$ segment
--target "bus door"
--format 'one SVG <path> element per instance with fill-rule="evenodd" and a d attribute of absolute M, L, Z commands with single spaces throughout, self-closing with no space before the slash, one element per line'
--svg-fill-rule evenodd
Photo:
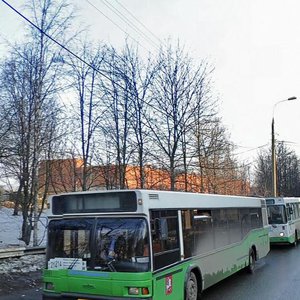
<path fill-rule="evenodd" d="M 181 265 L 176 265 L 172 267 L 171 265 L 175 264 L 180 261 L 179 225 L 178 216 L 178 210 L 164 210 L 162 211 L 151 211 L 151 225 L 153 261 L 154 275 L 153 281 L 154 291 L 154 299 L 164 300 L 165 299 L 179 300 L 183 298 L 183 293 L 184 273 Z"/>

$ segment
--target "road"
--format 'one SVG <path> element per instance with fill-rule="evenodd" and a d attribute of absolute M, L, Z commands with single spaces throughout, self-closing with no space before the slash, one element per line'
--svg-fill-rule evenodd
<path fill-rule="evenodd" d="M 296 300 L 300 299 L 300 244 L 298 247 L 284 246 L 276 247 L 272 247 L 271 251 L 268 256 L 257 263 L 254 274 L 248 274 L 244 270 L 228 278 L 208 289 L 202 294 L 202 300 L 246 300 L 250 299 L 261 300 Z M 21 293 L 17 293 L 0 297 L 1 300 L 41 300 L 41 289 L 36 289 L 25 290 Z"/>
<path fill-rule="evenodd" d="M 300 244 L 298 247 L 284 246 L 280 246 L 272 247 L 271 251 L 266 258 L 262 259 L 256 266 L 254 274 L 249 274 L 246 272 L 242 271 L 231 277 L 204 291 L 202 299 L 205 300 L 239 300 L 243 299 L 270 300 L 296 300 L 300 299 Z"/>
<path fill-rule="evenodd" d="M 0 296 L 0 299 L 3 300 L 22 300 L 20 299 L 27 300 L 41 300 L 42 298 L 42 290 L 40 289 L 36 289 L 36 288 L 34 289 L 24 290 L 20 292 L 13 293 L 9 295 L 5 296 Z"/>

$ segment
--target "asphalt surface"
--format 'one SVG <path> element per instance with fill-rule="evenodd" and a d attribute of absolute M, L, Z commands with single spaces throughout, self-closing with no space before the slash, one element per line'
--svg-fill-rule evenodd
<path fill-rule="evenodd" d="M 14 273 L 8 273 L 0 274 L 0 299 L 16 300 L 19 299 L 41 299 L 41 294 L 42 282 L 41 278 L 42 272 L 40 271 L 34 271 L 36 272 Z"/>
<path fill-rule="evenodd" d="M 259 261 L 256 265 L 254 274 L 250 274 L 244 271 L 241 271 L 206 290 L 203 294 L 202 299 L 207 300 L 242 300 L 254 299 L 259 300 L 300 300 L 300 244 L 296 247 L 285 245 L 273 247 L 267 257 Z"/>

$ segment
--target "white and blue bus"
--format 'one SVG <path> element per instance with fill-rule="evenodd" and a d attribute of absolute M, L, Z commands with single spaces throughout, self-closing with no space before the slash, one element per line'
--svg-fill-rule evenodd
<path fill-rule="evenodd" d="M 276 197 L 272 198 L 267 198 L 266 200 L 268 211 L 268 221 L 270 225 L 270 232 L 269 230 L 270 242 L 271 244 L 282 243 L 287 243 L 296 245 L 300 236 L 300 198 L 290 197 Z"/>

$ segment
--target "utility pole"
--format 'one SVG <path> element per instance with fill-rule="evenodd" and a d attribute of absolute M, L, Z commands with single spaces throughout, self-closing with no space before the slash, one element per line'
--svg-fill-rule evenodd
<path fill-rule="evenodd" d="M 272 128 L 271 130 L 272 134 L 271 138 L 272 156 L 272 193 L 273 197 L 277 197 L 277 172 L 276 159 L 275 146 L 275 142 L 274 125 L 274 117 L 273 115 L 272 122 Z"/>
<path fill-rule="evenodd" d="M 277 169 L 275 143 L 275 139 L 274 120 L 274 114 L 276 105 L 282 102 L 288 101 L 295 100 L 298 98 L 294 96 L 284 100 L 278 101 L 278 102 L 274 104 L 273 109 L 272 121 L 271 130 L 271 143 L 272 161 L 272 193 L 273 197 L 277 197 Z"/>

